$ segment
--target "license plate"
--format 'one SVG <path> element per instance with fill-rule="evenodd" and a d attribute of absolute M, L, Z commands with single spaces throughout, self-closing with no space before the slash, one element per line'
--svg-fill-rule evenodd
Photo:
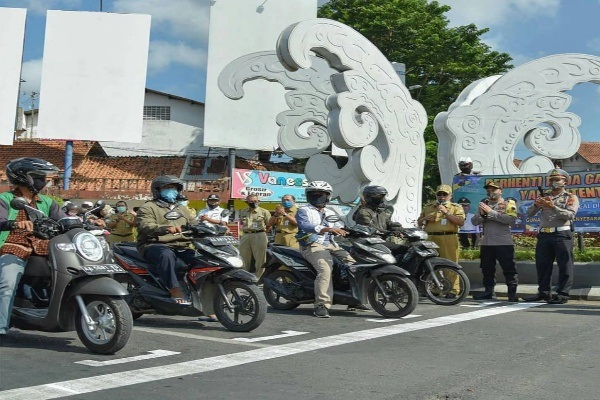
<path fill-rule="evenodd" d="M 231 245 L 238 245 L 239 241 L 235 238 L 231 236 L 221 236 L 217 237 L 207 237 L 208 241 L 212 244 L 216 246 Z"/>
<path fill-rule="evenodd" d="M 370 237 L 372 238 L 367 238 L 366 241 L 370 244 L 378 244 L 383 243 L 386 241 L 378 237 Z"/>
<path fill-rule="evenodd" d="M 100 265 L 86 265 L 81 267 L 82 270 L 89 275 L 107 274 L 118 273 L 123 273 L 127 272 L 120 266 L 115 264 L 102 264 Z"/>
<path fill-rule="evenodd" d="M 435 249 L 439 248 L 439 245 L 432 241 L 423 241 L 422 244 L 425 247 L 431 249 Z"/>

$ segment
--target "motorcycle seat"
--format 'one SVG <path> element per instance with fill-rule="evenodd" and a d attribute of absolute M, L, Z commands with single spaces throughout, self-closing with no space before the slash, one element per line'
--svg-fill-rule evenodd
<path fill-rule="evenodd" d="M 30 256 L 27 261 L 24 271 L 24 276 L 37 277 L 51 277 L 52 275 L 51 267 L 47 258 L 39 256 Z"/>
<path fill-rule="evenodd" d="M 147 263 L 147 262 L 138 251 L 136 246 L 135 245 L 131 245 L 128 243 L 120 243 L 116 245 L 115 245 L 123 254 L 138 261 L 140 261 L 145 264 Z"/>
<path fill-rule="evenodd" d="M 303 258 L 300 252 L 297 248 L 288 247 L 283 245 L 273 244 L 272 246 L 274 247 L 277 252 L 286 254 L 286 255 L 297 258 Z"/>

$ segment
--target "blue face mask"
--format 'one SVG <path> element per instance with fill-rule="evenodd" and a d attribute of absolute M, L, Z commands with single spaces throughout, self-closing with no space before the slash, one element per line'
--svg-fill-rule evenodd
<path fill-rule="evenodd" d="M 163 189 L 160 191 L 160 195 L 162 199 L 170 203 L 174 203 L 177 197 L 178 193 L 177 189 L 171 188 L 167 188 L 169 189 Z"/>
<path fill-rule="evenodd" d="M 118 206 L 117 208 L 116 206 L 117 212 L 122 213 L 124 213 L 126 211 L 126 207 L 124 206 Z"/>
<path fill-rule="evenodd" d="M 291 208 L 293 206 L 293 202 L 291 201 L 282 201 L 282 204 L 284 208 Z"/>

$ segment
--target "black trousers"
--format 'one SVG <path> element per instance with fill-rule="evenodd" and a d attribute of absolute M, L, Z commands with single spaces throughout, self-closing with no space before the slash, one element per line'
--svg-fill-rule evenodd
<path fill-rule="evenodd" d="M 501 265 L 507 286 L 512 287 L 510 286 L 516 287 L 518 283 L 515 256 L 514 245 L 503 245 L 491 246 L 488 245 L 484 246 L 480 246 L 480 267 L 482 270 L 484 287 L 494 287 L 496 282 L 495 276 L 496 270 L 496 260 Z"/>
<path fill-rule="evenodd" d="M 559 274 L 558 279 L 558 294 L 568 296 L 573 282 L 573 269 L 574 265 L 572 232 L 568 231 L 561 231 L 552 233 L 539 233 L 537 241 L 535 254 L 538 283 L 538 291 L 541 293 L 551 294 L 551 280 L 554 261 L 556 260 Z"/>
<path fill-rule="evenodd" d="M 180 259 L 187 265 L 193 262 L 196 254 L 194 250 L 188 249 L 179 250 L 164 244 L 153 244 L 146 247 L 143 253 L 143 258 L 150 263 L 149 270 L 153 275 L 157 276 L 168 289 L 176 288 L 180 286 L 176 273 L 177 260 Z"/>
<path fill-rule="evenodd" d="M 466 249 L 469 248 L 474 248 L 476 247 L 477 239 L 477 233 L 462 233 L 458 232 L 460 233 L 458 234 L 461 247 Z"/>

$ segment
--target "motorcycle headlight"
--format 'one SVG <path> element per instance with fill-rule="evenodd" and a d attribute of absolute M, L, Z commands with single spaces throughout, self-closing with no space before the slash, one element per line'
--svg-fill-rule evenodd
<path fill-rule="evenodd" d="M 391 254 L 380 254 L 382 255 L 378 255 L 381 259 L 390 264 L 395 264 L 396 262 L 396 261 L 395 257 Z"/>
<path fill-rule="evenodd" d="M 198 242 L 194 243 L 198 248 L 203 250 L 236 268 L 243 268 L 243 259 L 238 255 L 233 255 L 229 253 L 210 246 L 208 246 Z M 235 253 L 239 254 L 236 248 Z"/>
<path fill-rule="evenodd" d="M 75 246 L 77 250 L 81 255 L 81 256 L 90 261 L 101 261 L 104 255 L 103 248 L 99 240 L 95 236 L 87 232 L 83 232 L 76 235 L 73 239 Z"/>

